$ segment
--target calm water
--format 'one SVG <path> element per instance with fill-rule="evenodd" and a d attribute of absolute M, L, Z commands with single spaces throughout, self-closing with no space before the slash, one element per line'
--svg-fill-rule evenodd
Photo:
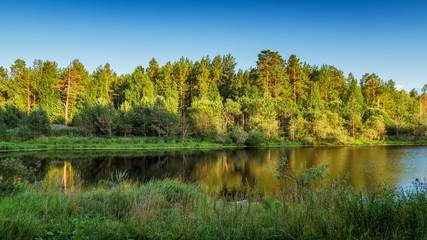
<path fill-rule="evenodd" d="M 361 147 L 309 147 L 287 148 L 257 148 L 214 150 L 147 151 L 105 151 L 56 151 L 9 153 L 0 153 L 0 161 L 8 157 L 19 157 L 25 164 L 31 166 L 40 163 L 39 174 L 42 179 L 61 184 L 65 181 L 68 188 L 77 182 L 91 184 L 104 180 L 109 180 L 116 171 L 126 170 L 131 180 L 146 181 L 152 179 L 173 178 L 183 182 L 196 182 L 202 184 L 209 191 L 219 191 L 224 190 L 240 192 L 246 189 L 255 189 L 263 195 L 273 194 L 290 183 L 276 177 L 280 159 L 287 157 L 289 166 L 295 172 L 299 172 L 327 161 L 330 167 L 329 171 L 332 176 L 348 176 L 349 183 L 358 188 L 365 187 L 370 190 L 382 182 L 397 186 L 410 186 L 414 178 L 422 178 L 427 177 L 427 146 L 365 146 Z"/>

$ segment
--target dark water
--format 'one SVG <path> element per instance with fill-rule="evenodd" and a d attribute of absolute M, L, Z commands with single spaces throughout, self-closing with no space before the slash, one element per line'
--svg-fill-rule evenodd
<path fill-rule="evenodd" d="M 118 171 L 126 171 L 129 178 L 139 181 L 146 181 L 153 179 L 173 178 L 183 182 L 195 182 L 203 185 L 209 191 L 215 191 L 219 192 L 225 189 L 238 192 L 247 189 L 255 189 L 263 195 L 271 195 L 290 183 L 278 177 L 278 167 L 283 156 L 288 159 L 288 166 L 296 173 L 325 162 L 329 163 L 329 173 L 333 176 L 348 176 L 349 183 L 359 189 L 363 186 L 368 189 L 372 189 L 382 182 L 395 186 L 410 186 L 414 178 L 423 178 L 427 176 L 427 146 L 364 146 L 362 147 L 309 147 L 287 148 L 256 148 L 208 150 L 150 151 L 130 151 L 125 150 L 119 151 L 100 150 L 96 151 L 53 151 L 10 153 L 0 153 L 0 162 L 9 157 L 16 157 L 21 159 L 25 165 L 35 166 L 38 161 L 40 165 L 38 172 L 41 179 L 59 184 L 65 184 L 69 187 L 77 183 L 93 184 L 103 180 L 109 180 Z"/>

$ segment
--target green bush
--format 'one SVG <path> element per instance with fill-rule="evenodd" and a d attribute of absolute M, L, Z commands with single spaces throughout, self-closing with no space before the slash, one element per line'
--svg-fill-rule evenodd
<path fill-rule="evenodd" d="M 246 141 L 246 145 L 250 146 L 254 146 L 259 145 L 264 142 L 267 141 L 266 137 L 262 134 L 256 131 L 251 131 L 250 133 L 249 131 L 248 137 Z"/>
<path fill-rule="evenodd" d="M 20 125 L 17 129 L 15 135 L 16 136 L 18 140 L 25 141 L 29 140 L 33 138 L 33 135 L 30 128 L 25 124 L 20 124 Z"/>
<path fill-rule="evenodd" d="M 6 141 L 8 139 L 7 136 L 8 135 L 7 131 L 7 127 L 5 123 L 0 119 L 0 141 Z"/>
<path fill-rule="evenodd" d="M 50 126 L 50 122 L 47 113 L 41 108 L 38 109 L 33 111 L 28 115 L 29 116 L 23 118 L 20 124 L 23 125 L 27 126 L 31 133 L 33 138 L 37 137 L 41 135 L 49 135 L 49 134 L 51 130 Z"/>
<path fill-rule="evenodd" d="M 23 163 L 21 159 L 17 158 L 8 158 L 4 159 L 0 159 L 0 176 L 3 176 L 0 180 L 0 196 L 7 194 L 15 190 L 17 186 L 23 182 L 30 181 L 34 181 L 36 176 L 35 171 L 36 173 L 36 168 L 27 167 Z"/>
<path fill-rule="evenodd" d="M 1 114 L 3 115 L 3 120 L 5 123 L 8 129 L 10 129 L 18 127 L 19 120 L 22 118 L 23 114 L 19 112 L 19 111 L 17 108 L 8 106 Z"/>
<path fill-rule="evenodd" d="M 238 125 L 237 125 L 235 126 L 234 126 L 230 134 L 230 136 L 233 141 L 234 142 L 238 144 L 245 144 L 247 139 L 248 139 L 248 133 L 243 129 L 244 128 Z"/>
<path fill-rule="evenodd" d="M 84 132 L 83 129 L 75 128 L 64 128 L 60 129 L 52 129 L 50 135 L 51 136 L 84 136 Z"/>
<path fill-rule="evenodd" d="M 219 144 L 223 144 L 223 145 L 232 143 L 233 142 L 231 138 L 228 135 L 224 134 L 217 134 L 215 137 L 215 142 Z"/>

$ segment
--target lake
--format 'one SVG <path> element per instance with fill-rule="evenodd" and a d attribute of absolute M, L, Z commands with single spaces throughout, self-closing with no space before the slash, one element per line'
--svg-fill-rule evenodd
<path fill-rule="evenodd" d="M 318 165 L 328 162 L 330 175 L 335 177 L 347 176 L 349 183 L 357 189 L 366 188 L 371 191 L 380 183 L 398 187 L 408 187 L 415 178 L 423 178 L 427 176 L 427 146 L 335 146 L 333 147 L 297 147 L 275 148 L 212 149 L 180 150 L 77 150 L 0 153 L 0 161 L 10 157 L 20 158 L 26 166 L 36 166 L 39 162 L 38 175 L 47 182 L 65 185 L 69 188 L 77 184 L 95 184 L 101 181 L 111 180 L 116 173 L 125 173 L 128 178 L 132 180 L 145 182 L 154 179 L 172 178 L 184 182 L 194 182 L 202 185 L 210 192 L 228 192 L 241 193 L 250 190 L 258 191 L 260 195 L 273 195 L 290 184 L 289 178 L 280 177 L 280 163 L 283 158 L 287 158 L 287 166 L 295 174 Z"/>

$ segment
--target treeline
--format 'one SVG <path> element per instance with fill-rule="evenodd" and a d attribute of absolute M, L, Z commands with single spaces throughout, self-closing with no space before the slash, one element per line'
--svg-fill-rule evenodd
<path fill-rule="evenodd" d="M 118 76 L 107 63 L 90 74 L 79 60 L 74 60 L 67 68 L 59 68 L 56 62 L 35 60 L 31 68 L 20 58 L 8 69 L 0 66 L 0 129 L 16 129 L 22 120 L 22 126 L 29 126 L 28 120 L 31 112 L 37 109 L 46 114 L 51 123 L 79 126 L 86 135 L 122 135 L 161 136 L 168 140 L 193 136 L 210 136 L 221 142 L 233 141 L 241 143 L 253 140 L 283 138 L 294 141 L 312 142 L 316 141 L 337 142 L 348 142 L 355 139 L 378 140 L 390 135 L 416 137 L 425 136 L 427 132 L 427 84 L 423 87 L 422 92 L 397 90 L 392 80 L 385 81 L 373 73 L 367 73 L 358 81 L 351 73 L 345 77 L 342 71 L 330 65 L 312 66 L 292 55 L 286 60 L 276 52 L 265 50 L 258 55 L 257 67 L 245 71 L 235 69 L 236 60 L 232 55 L 218 56 L 211 59 L 207 56 L 195 62 L 183 57 L 160 67 L 153 57 L 146 69 L 139 66 L 131 73 Z"/>

